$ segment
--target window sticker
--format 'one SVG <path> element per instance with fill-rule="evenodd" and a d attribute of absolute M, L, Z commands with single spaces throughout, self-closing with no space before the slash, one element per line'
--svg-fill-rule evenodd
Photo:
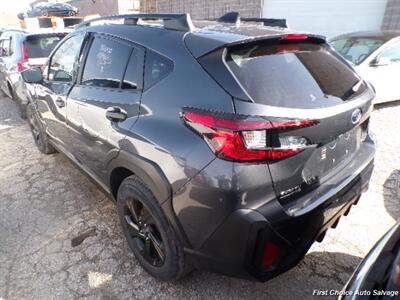
<path fill-rule="evenodd" d="M 107 65 L 111 65 L 112 61 L 111 59 L 111 55 L 113 51 L 113 49 L 103 44 L 102 44 L 100 48 L 99 52 L 97 55 L 97 65 L 100 69 L 100 72 L 103 73 L 104 71 L 104 67 Z"/>

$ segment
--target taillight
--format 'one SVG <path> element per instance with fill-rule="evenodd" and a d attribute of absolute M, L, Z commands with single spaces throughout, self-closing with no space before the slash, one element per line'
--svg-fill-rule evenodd
<path fill-rule="evenodd" d="M 316 125 L 319 121 L 311 120 L 291 120 L 285 119 L 281 121 L 270 121 L 262 117 L 254 117 L 231 114 L 218 114 L 197 110 L 186 110 L 182 114 L 185 123 L 200 134 L 217 156 L 224 159 L 238 161 L 255 161 L 278 160 L 295 155 L 303 151 L 309 144 L 307 139 L 303 137 L 291 136 L 279 136 L 279 131 L 283 131 Z M 271 135 L 278 138 L 271 140 Z"/>
<path fill-rule="evenodd" d="M 281 253 L 280 247 L 276 244 L 270 241 L 266 241 L 264 244 L 263 251 L 263 255 L 261 263 L 261 269 L 266 270 L 273 266 L 277 261 Z"/>
<path fill-rule="evenodd" d="M 22 56 L 20 61 L 18 62 L 17 63 L 17 69 L 20 73 L 21 72 L 30 68 L 32 68 L 31 67 L 28 62 L 29 58 L 29 53 L 27 47 L 27 46 L 24 42 L 22 45 Z"/>

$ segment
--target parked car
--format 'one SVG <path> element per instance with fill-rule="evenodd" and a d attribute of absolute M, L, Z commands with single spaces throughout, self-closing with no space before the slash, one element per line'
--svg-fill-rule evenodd
<path fill-rule="evenodd" d="M 76 16 L 78 13 L 78 8 L 74 7 L 71 5 L 67 3 L 55 3 L 45 2 L 41 2 L 32 6 L 25 14 L 29 17 L 44 17 L 59 16 L 57 17 L 66 16 Z"/>
<path fill-rule="evenodd" d="M 43 73 L 38 68 L 23 72 L 25 81 L 36 86 L 36 96 L 27 109 L 29 123 L 38 149 L 44 153 L 62 152 L 87 173 L 116 203 L 124 234 L 135 256 L 148 273 L 163 280 L 177 280 L 193 267 L 245 278 L 265 281 L 295 266 L 304 256 L 315 240 L 321 241 L 326 231 L 337 224 L 340 217 L 347 213 L 367 188 L 373 166 L 375 146 L 369 132 L 369 120 L 374 92 L 326 42 L 323 37 L 293 32 L 282 28 L 264 27 L 249 23 L 206 21 L 193 24 L 187 14 L 141 14 L 128 16 L 106 17 L 85 22 L 62 41 L 52 53 Z M 124 24 L 93 24 L 123 17 Z M 153 24 L 157 19 L 162 19 L 163 26 Z"/>
<path fill-rule="evenodd" d="M 331 40 L 333 47 L 345 57 L 354 67 L 359 74 L 366 80 L 372 83 L 376 91 L 375 103 L 380 103 L 397 100 L 400 100 L 400 89 L 398 85 L 398 79 L 400 75 L 400 31 L 380 31 L 378 32 L 359 32 L 347 34 L 336 37 Z"/>
<path fill-rule="evenodd" d="M 40 67 L 44 65 L 50 53 L 56 46 L 67 34 L 67 32 L 44 31 L 39 33 L 37 32 L 34 33 L 20 30 L 6 30 L 0 37 L 0 88 L 5 94 L 19 103 L 21 116 L 25 117 L 27 101 L 26 89 L 25 85 L 19 73 L 31 67 Z"/>
<path fill-rule="evenodd" d="M 343 290 L 339 299 L 346 300 L 369 299 L 396 299 L 400 298 L 400 223 L 397 223 L 389 230 L 371 250 L 357 268 Z"/>

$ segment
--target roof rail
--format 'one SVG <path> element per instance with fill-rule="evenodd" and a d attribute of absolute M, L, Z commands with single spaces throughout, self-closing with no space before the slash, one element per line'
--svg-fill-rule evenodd
<path fill-rule="evenodd" d="M 241 21 L 248 22 L 261 22 L 266 26 L 277 27 L 288 28 L 287 20 L 286 19 L 264 18 L 242 18 L 239 13 L 240 12 L 229 12 L 216 20 L 219 22 L 228 23 L 232 23 L 237 25 L 238 26 L 239 26 Z"/>
<path fill-rule="evenodd" d="M 183 31 L 185 32 L 194 30 L 194 26 L 192 22 L 189 14 L 144 14 L 132 14 L 114 15 L 95 18 L 84 22 L 79 24 L 76 28 L 82 28 L 80 27 L 90 26 L 92 22 L 107 20 L 113 20 L 124 19 L 124 24 L 131 25 L 136 25 L 139 19 L 146 20 L 163 20 L 164 28 L 172 30 Z"/>

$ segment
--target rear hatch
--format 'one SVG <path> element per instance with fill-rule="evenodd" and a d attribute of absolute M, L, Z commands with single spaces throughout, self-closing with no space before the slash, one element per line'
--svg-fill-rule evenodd
<path fill-rule="evenodd" d="M 346 167 L 350 161 L 357 158 L 357 153 L 367 134 L 371 102 L 374 94 L 370 88 L 334 50 L 322 39 L 306 35 L 291 34 L 237 43 L 216 50 L 198 59 L 204 67 L 233 97 L 234 105 L 237 114 L 241 115 L 262 116 L 270 121 L 273 128 L 267 131 L 266 148 L 274 150 L 286 150 L 285 155 L 273 160 L 268 161 L 269 170 L 273 179 L 275 191 L 282 204 L 288 203 L 321 185 Z M 215 59 L 221 56 L 220 63 Z"/>
<path fill-rule="evenodd" d="M 68 33 L 45 33 L 47 34 L 42 34 L 28 35 L 24 43 L 25 51 L 26 51 L 26 55 L 28 59 L 28 64 L 31 66 L 41 66 L 45 64 L 48 57 L 52 51 L 58 44 Z"/>

